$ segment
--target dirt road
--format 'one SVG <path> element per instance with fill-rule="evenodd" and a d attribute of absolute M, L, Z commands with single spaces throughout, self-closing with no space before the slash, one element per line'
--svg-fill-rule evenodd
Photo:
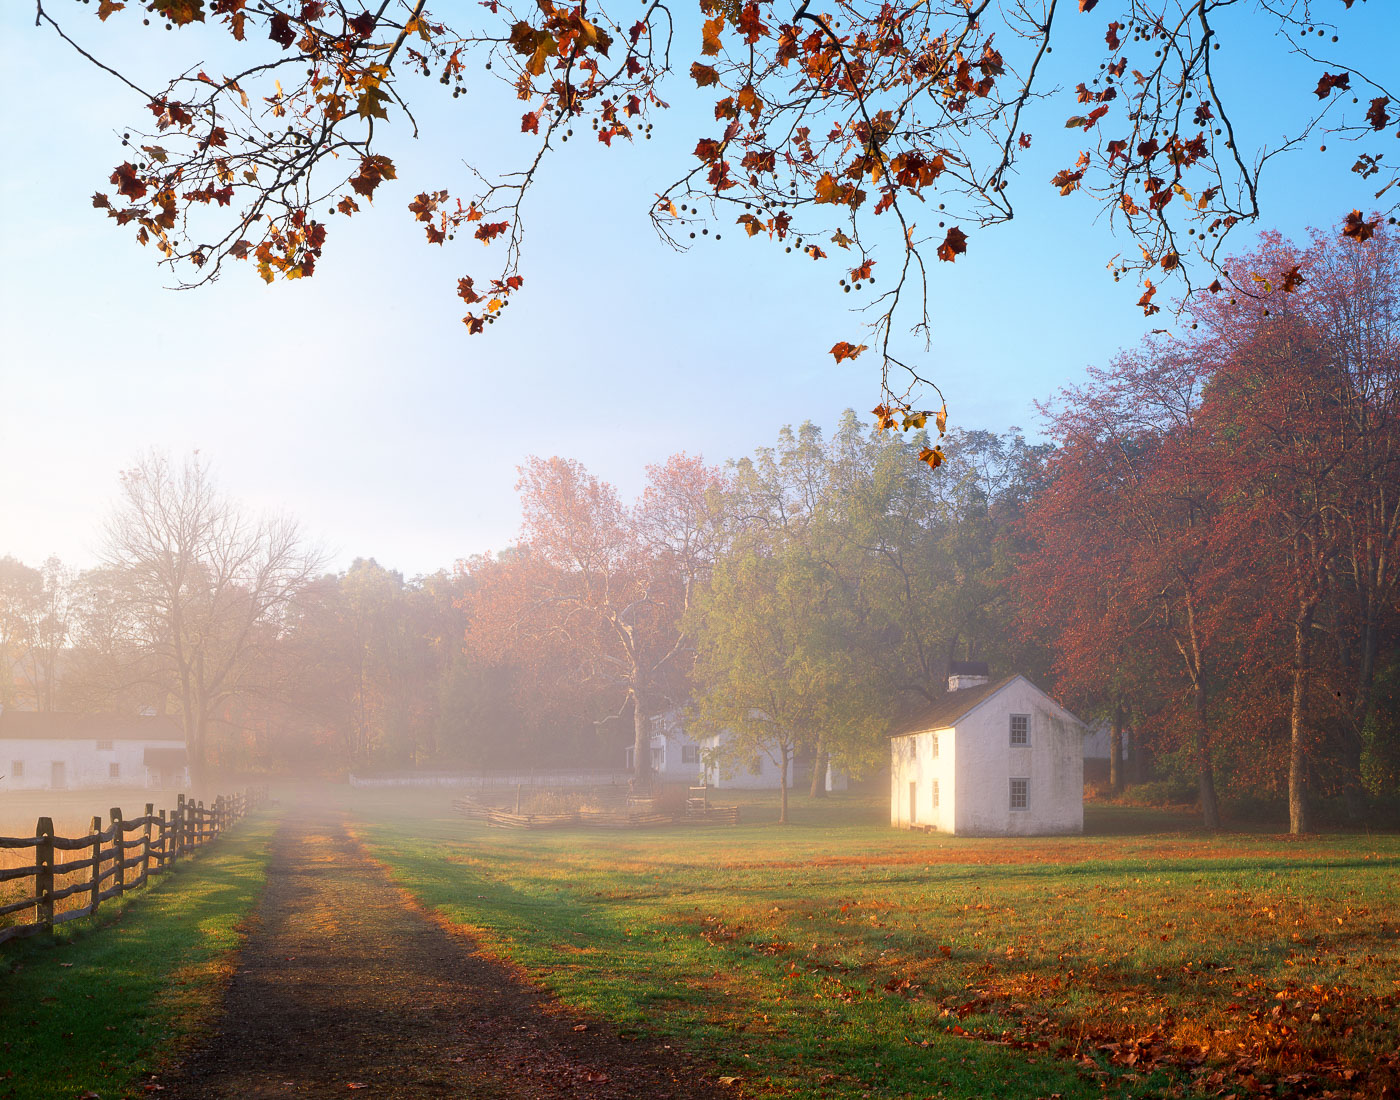
<path fill-rule="evenodd" d="M 404 901 L 330 810 L 290 815 L 275 837 L 267 886 L 212 1036 L 189 1051 L 173 1072 L 159 1079 L 162 1096 L 187 1100 L 307 1096 L 460 1097 L 475 1100 L 528 1100 L 556 1097 L 657 1099 L 734 1097 L 703 1066 L 658 1042 L 625 1040 L 606 1024 L 567 1013 L 506 967 L 478 953 L 471 939 L 444 929 Z"/>

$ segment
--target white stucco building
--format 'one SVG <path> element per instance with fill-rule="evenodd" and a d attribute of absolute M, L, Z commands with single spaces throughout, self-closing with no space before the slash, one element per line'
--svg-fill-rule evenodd
<path fill-rule="evenodd" d="M 949 694 L 914 719 L 891 742 L 891 824 L 900 827 L 928 827 L 962 836 L 1071 834 L 1083 832 L 1083 723 L 1024 677 L 1018 674 L 991 681 L 984 668 L 964 665 L 949 678 Z"/>
<path fill-rule="evenodd" d="M 159 717 L 19 711 L 6 709 L 0 715 L 0 791 L 117 788 L 178 788 L 188 786 L 189 776 L 185 737 L 177 721 L 169 717 Z"/>

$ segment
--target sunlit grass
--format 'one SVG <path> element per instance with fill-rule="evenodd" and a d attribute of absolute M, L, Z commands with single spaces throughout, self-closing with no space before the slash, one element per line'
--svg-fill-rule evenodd
<path fill-rule="evenodd" d="M 265 881 L 273 814 L 257 813 L 147 889 L 105 903 L 98 916 L 61 926 L 56 942 L 20 941 L 0 948 L 0 1096 L 20 1100 L 78 1096 L 90 1090 L 106 1098 L 125 1095 L 128 1084 L 154 1068 L 207 1019 L 229 974 L 245 921 Z"/>
<path fill-rule="evenodd" d="M 1088 1095 L 1212 1091 L 1302 1071 L 1342 1083 L 1354 1073 L 1382 1073 L 1400 1038 L 1399 837 L 1330 835 L 1299 842 L 1260 833 L 1210 837 L 1174 815 L 1117 810 L 1088 822 L 1113 834 L 1027 840 L 962 839 L 892 830 L 881 799 L 795 800 L 795 825 L 609 833 L 498 832 L 445 814 L 451 795 L 410 800 L 379 794 L 356 802 L 372 850 L 419 899 L 520 964 L 568 1002 L 632 1028 L 660 1031 L 697 1046 L 759 1094 L 829 1096 L 986 1096 L 990 1080 L 1009 1082 L 1001 1095 Z M 1124 836 L 1135 822 L 1150 832 Z"/>

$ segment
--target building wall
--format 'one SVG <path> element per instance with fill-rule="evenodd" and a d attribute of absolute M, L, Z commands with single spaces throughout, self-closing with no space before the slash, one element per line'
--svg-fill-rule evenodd
<path fill-rule="evenodd" d="M 957 802 L 954 831 L 961 835 L 1022 835 L 1083 833 L 1083 726 L 1071 719 L 1025 679 L 1017 679 L 966 717 L 957 726 L 956 774 Z M 1010 744 L 1010 719 L 1015 713 L 1029 716 L 1029 745 L 1016 747 Z M 1011 779 L 1027 779 L 1027 808 L 1011 810 Z"/>
<path fill-rule="evenodd" d="M 183 748 L 183 741 L 113 740 L 111 749 L 98 749 L 98 743 L 89 739 L 0 739 L 0 790 L 80 789 L 144 787 L 156 783 L 156 777 L 148 771 L 143 761 L 147 747 L 171 749 Z M 61 789 L 55 785 L 55 763 L 62 764 L 63 780 Z M 22 774 L 16 774 L 15 762 L 23 762 Z M 187 782 L 187 775 L 182 773 L 180 786 Z M 117 776 L 111 774 L 113 764 L 117 767 Z"/>
<path fill-rule="evenodd" d="M 943 831 L 953 831 L 955 819 L 955 773 L 957 744 L 954 730 L 946 729 L 893 738 L 891 742 L 891 824 L 898 827 L 927 826 Z M 938 800 L 934 802 L 934 782 L 938 785 Z"/>
<path fill-rule="evenodd" d="M 782 769 L 779 763 L 763 751 L 752 754 L 738 752 L 728 746 L 726 736 L 722 734 L 707 738 L 702 746 L 702 757 L 708 761 L 705 771 L 706 785 L 719 789 L 778 790 L 782 784 Z M 790 760 L 788 787 L 792 786 Z"/>

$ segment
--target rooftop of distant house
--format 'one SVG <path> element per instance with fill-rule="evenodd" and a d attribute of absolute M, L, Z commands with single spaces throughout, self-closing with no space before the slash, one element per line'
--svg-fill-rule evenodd
<path fill-rule="evenodd" d="M 185 738 L 179 722 L 170 716 L 32 711 L 20 711 L 7 708 L 0 712 L 0 740 L 22 740 L 165 741 L 183 743 Z"/>

